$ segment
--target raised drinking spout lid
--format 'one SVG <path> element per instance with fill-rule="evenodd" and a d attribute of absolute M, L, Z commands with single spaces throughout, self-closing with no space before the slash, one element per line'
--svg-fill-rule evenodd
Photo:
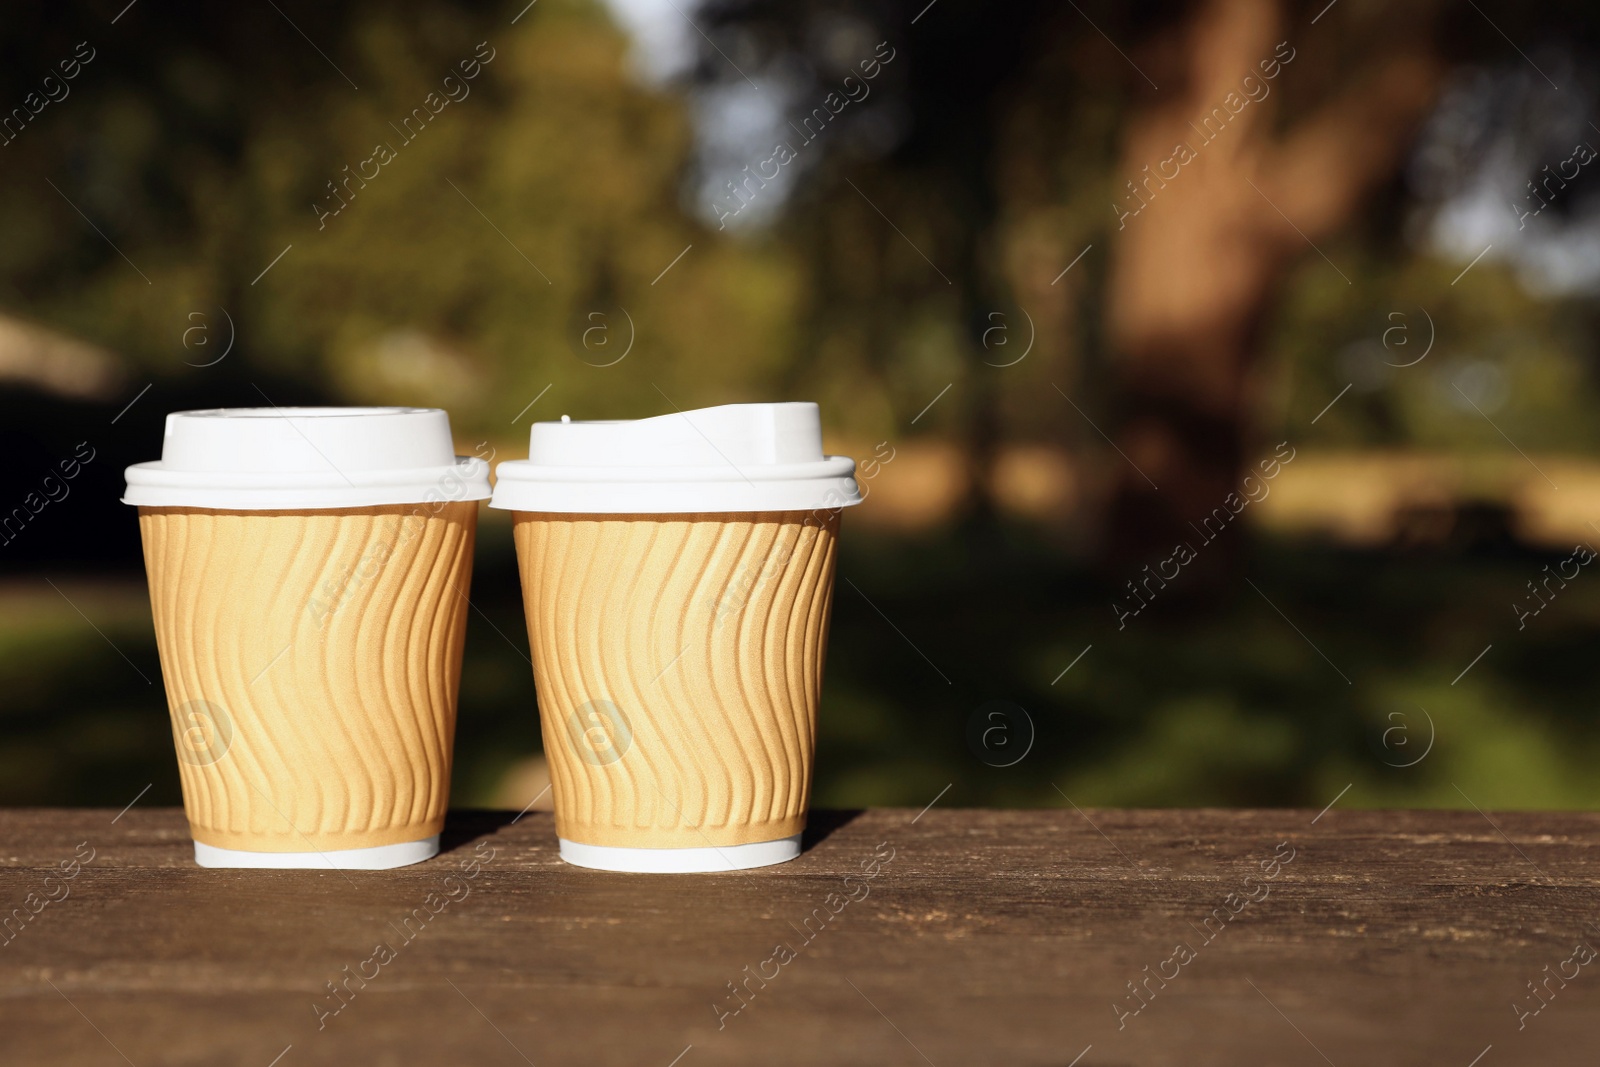
<path fill-rule="evenodd" d="M 499 463 L 491 507 L 520 511 L 568 513 L 674 513 L 820 510 L 860 504 L 852 458 L 823 455 L 819 408 L 812 402 L 722 405 L 630 421 L 562 421 L 534 423 L 530 435 L 529 459 Z"/>

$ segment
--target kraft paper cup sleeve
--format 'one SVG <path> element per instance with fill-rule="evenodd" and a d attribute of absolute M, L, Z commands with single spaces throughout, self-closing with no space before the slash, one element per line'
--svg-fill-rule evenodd
<path fill-rule="evenodd" d="M 817 713 L 831 602 L 840 511 L 861 502 L 852 459 L 822 454 L 819 409 L 811 403 L 728 405 L 627 422 L 542 422 L 531 429 L 529 459 L 500 463 L 492 506 L 512 511 L 562 858 L 579 865 L 631 871 L 730 870 L 793 859 L 809 805 Z"/>
<path fill-rule="evenodd" d="M 179 412 L 168 415 L 161 459 L 128 467 L 125 502 L 138 506 L 156 630 L 188 815 L 201 865 L 378 868 L 415 862 L 435 853 L 447 801 L 477 502 L 489 495 L 486 463 L 455 455 L 446 413 L 424 408 L 258 408 Z"/>

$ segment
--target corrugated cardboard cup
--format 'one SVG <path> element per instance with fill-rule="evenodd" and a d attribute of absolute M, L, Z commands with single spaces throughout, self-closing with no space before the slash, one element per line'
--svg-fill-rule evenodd
<path fill-rule="evenodd" d="M 124 502 L 138 506 L 156 633 L 196 859 L 202 866 L 380 869 L 417 862 L 436 854 L 447 803 L 477 503 L 489 495 L 486 463 L 454 455 L 447 415 L 436 408 L 264 408 L 179 412 L 168 416 L 161 461 L 128 467 Z"/>
<path fill-rule="evenodd" d="M 492 507 L 512 510 L 545 750 L 549 760 L 561 856 L 576 865 L 613 870 L 659 872 L 716 871 L 762 866 L 796 857 L 807 813 L 841 509 L 860 502 L 852 459 L 823 456 L 816 404 L 725 405 L 632 422 L 548 422 L 533 425 L 529 460 L 500 463 Z"/>

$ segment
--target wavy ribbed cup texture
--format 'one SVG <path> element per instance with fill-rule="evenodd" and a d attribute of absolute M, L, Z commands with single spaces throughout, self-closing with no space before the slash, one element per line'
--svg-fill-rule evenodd
<path fill-rule="evenodd" d="M 379 846 L 420 840 L 441 832 L 447 803 L 477 504 L 472 501 L 320 510 L 252 511 L 140 507 L 140 522 L 162 670 L 173 721 L 186 811 L 195 841 L 220 847 L 261 852 L 306 852 Z"/>
<path fill-rule="evenodd" d="M 646 848 L 701 848 L 776 840 L 801 832 L 808 809 L 819 697 L 832 595 L 838 526 L 838 512 L 777 512 L 658 515 L 583 515 L 516 512 L 515 531 L 545 749 L 550 766 L 558 834 L 563 839 L 592 845 Z"/>

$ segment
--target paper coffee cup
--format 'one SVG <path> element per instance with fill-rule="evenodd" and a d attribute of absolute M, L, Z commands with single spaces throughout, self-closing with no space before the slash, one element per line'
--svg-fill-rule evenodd
<path fill-rule="evenodd" d="M 547 422 L 533 425 L 529 460 L 500 463 L 491 507 L 512 510 L 546 756 L 549 762 L 561 856 L 571 864 L 612 870 L 674 872 L 728 870 L 767 865 L 796 857 L 807 813 L 841 509 L 860 502 L 851 458 L 823 456 L 815 403 L 726 405 L 631 422 Z"/>
<path fill-rule="evenodd" d="M 168 415 L 161 461 L 129 466 L 124 502 L 138 507 L 158 645 L 197 862 L 204 866 L 382 869 L 434 856 L 448 801 L 456 708 L 478 502 L 489 495 L 486 463 L 455 456 L 447 416 L 442 410 L 397 408 L 263 408 L 180 412 Z"/>

